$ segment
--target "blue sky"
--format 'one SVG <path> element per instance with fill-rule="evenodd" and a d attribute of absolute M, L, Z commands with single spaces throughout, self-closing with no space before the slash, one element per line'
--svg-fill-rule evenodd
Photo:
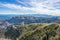
<path fill-rule="evenodd" d="M 60 16 L 60 0 L 0 0 L 0 14 L 44 14 L 55 15 Z"/>

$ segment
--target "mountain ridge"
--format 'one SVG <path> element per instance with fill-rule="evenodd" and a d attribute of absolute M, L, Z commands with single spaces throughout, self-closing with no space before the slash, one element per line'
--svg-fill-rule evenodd
<path fill-rule="evenodd" d="M 30 14 L 26 14 L 24 15 L 1 15 L 0 18 L 1 21 L 6 21 L 9 23 L 14 24 L 18 24 L 24 22 L 24 24 L 35 23 L 60 23 L 60 16 L 55 16 L 43 14 L 38 15 L 40 14 L 32 14 L 28 15 Z M 5 20 L 3 20 L 3 19 L 4 19 Z"/>

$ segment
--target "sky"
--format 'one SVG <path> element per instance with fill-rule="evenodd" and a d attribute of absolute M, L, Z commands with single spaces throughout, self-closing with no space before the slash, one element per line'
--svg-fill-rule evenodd
<path fill-rule="evenodd" d="M 0 14 L 44 14 L 53 15 L 60 16 L 60 0 L 0 0 Z"/>

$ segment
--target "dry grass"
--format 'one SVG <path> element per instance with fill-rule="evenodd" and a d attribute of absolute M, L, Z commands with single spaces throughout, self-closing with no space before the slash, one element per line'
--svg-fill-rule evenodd
<path fill-rule="evenodd" d="M 0 40 L 10 40 L 12 39 L 4 38 L 0 38 Z"/>

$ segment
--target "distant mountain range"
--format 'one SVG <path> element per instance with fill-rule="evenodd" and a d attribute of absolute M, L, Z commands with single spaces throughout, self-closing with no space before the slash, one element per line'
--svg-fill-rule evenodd
<path fill-rule="evenodd" d="M 16 24 L 24 22 L 25 24 L 34 23 L 60 23 L 60 17 L 59 16 L 55 16 L 43 14 L 26 14 L 28 15 L 23 15 L 15 16 L 8 20 L 9 23 Z"/>
<path fill-rule="evenodd" d="M 53 17 L 57 17 L 58 16 L 54 16 L 45 14 L 22 14 L 20 15 L 21 14 L 17 15 L 19 14 L 15 15 L 17 14 L 13 15 L 15 14 L 11 15 L 13 14 L 8 15 L 10 14 L 7 14 L 3 15 L 5 14 L 0 14 L 0 20 L 3 19 L 9 19 L 15 16 L 29 16 L 40 17 L 51 17 L 49 18 Z"/>
<path fill-rule="evenodd" d="M 60 23 L 60 16 L 55 16 L 43 14 L 26 14 L 24 15 L 0 15 L 0 20 L 4 21 L 2 20 L 4 20 L 8 22 L 9 23 L 14 24 L 18 24 L 24 22 L 25 24 L 34 23 Z"/>

